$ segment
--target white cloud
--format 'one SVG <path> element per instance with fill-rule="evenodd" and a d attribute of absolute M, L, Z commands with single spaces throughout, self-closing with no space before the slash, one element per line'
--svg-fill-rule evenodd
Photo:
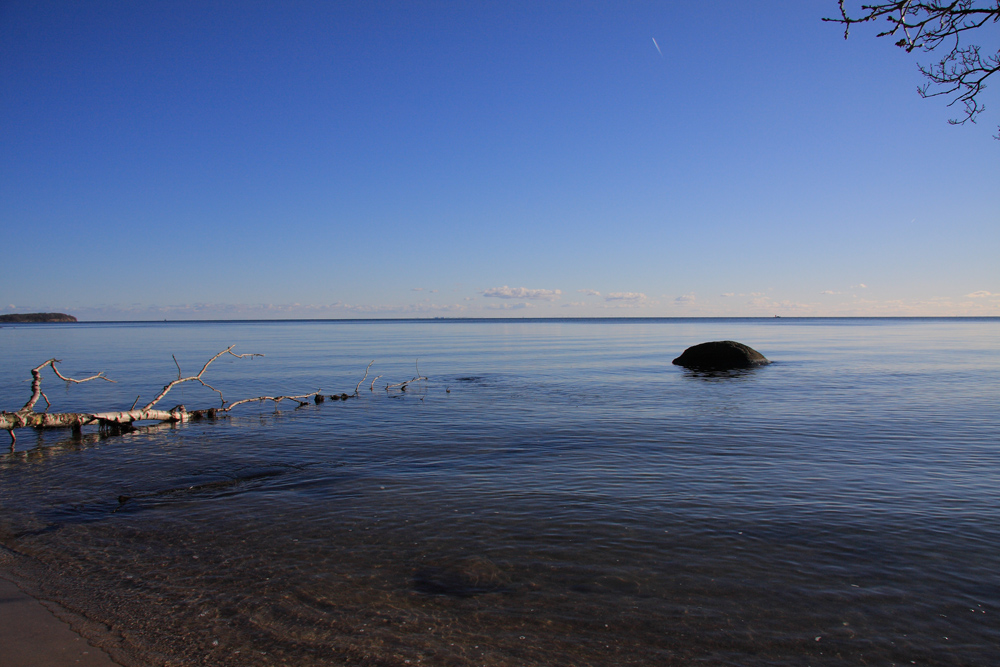
<path fill-rule="evenodd" d="M 526 302 L 520 302 L 518 303 L 496 303 L 488 304 L 484 307 L 491 310 L 517 310 L 529 308 L 533 305 Z"/>
<path fill-rule="evenodd" d="M 854 285 L 851 287 L 853 288 L 855 287 L 864 289 L 867 288 L 867 285 L 863 283 L 858 283 L 860 284 Z"/>
<path fill-rule="evenodd" d="M 821 294 L 830 295 L 838 294 L 838 292 L 831 290 L 824 290 L 820 292 Z"/>
<path fill-rule="evenodd" d="M 416 288 L 411 288 L 411 291 L 422 291 L 425 289 L 422 287 L 414 287 Z"/>
<path fill-rule="evenodd" d="M 576 292 L 586 294 L 592 296 L 601 296 L 601 293 L 599 291 L 591 289 L 578 289 Z"/>
<path fill-rule="evenodd" d="M 728 293 L 723 293 L 719 296 L 724 297 L 731 297 L 735 296 L 735 293 L 730 292 Z"/>
<path fill-rule="evenodd" d="M 644 293 L 628 292 L 611 292 L 604 297 L 606 301 L 618 301 L 637 302 L 644 301 L 648 298 Z"/>
<path fill-rule="evenodd" d="M 689 293 L 675 298 L 675 302 L 681 304 L 693 303 L 696 299 L 695 293 Z"/>
<path fill-rule="evenodd" d="M 965 296 L 969 298 L 978 298 L 994 296 L 999 296 L 997 295 L 985 290 L 979 290 L 966 295 Z"/>
<path fill-rule="evenodd" d="M 503 287 L 493 288 L 482 291 L 483 296 L 507 299 L 523 299 L 546 300 L 550 301 L 558 299 L 562 293 L 561 290 L 531 289 L 522 287 L 514 288 L 504 285 Z"/>

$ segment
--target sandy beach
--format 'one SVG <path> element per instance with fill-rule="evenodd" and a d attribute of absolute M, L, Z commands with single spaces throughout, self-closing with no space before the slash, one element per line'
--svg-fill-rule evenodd
<path fill-rule="evenodd" d="M 59 619 L 47 606 L 24 592 L 0 571 L 0 663 L 8 667 L 61 667 L 69 665 L 78 665 L 82 667 L 112 667 L 117 664 L 106 653 L 92 646 L 67 623 Z"/>

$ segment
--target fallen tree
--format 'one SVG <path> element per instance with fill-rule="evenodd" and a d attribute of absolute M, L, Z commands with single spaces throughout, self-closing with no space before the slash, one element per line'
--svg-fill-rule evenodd
<path fill-rule="evenodd" d="M 32 369 L 31 396 L 22 408 L 14 412 L 0 412 L 0 429 L 10 432 L 12 452 L 16 442 L 15 430 L 23 428 L 70 428 L 77 432 L 84 426 L 97 424 L 103 433 L 116 434 L 135 430 L 134 422 L 153 421 L 163 423 L 192 421 L 220 416 L 245 403 L 270 401 L 277 405 L 284 401 L 292 401 L 303 407 L 310 402 L 321 403 L 327 398 L 319 390 L 300 395 L 259 396 L 228 402 L 221 391 L 206 382 L 203 377 L 211 364 L 225 354 L 241 359 L 265 356 L 258 353 L 238 354 L 232 351 L 235 346 L 231 346 L 211 357 L 197 374 L 184 377 L 175 356 L 174 361 L 178 371 L 177 378 L 168 383 L 154 398 L 142 407 L 137 408 L 138 396 L 130 409 L 121 411 L 65 413 L 50 413 L 51 404 L 42 389 L 42 371 L 49 366 L 58 378 L 68 383 L 77 384 L 99 380 L 115 382 L 101 373 L 80 379 L 64 376 L 55 365 L 62 360 L 50 359 Z M 218 394 L 220 404 L 216 407 L 188 411 L 183 404 L 166 410 L 156 407 L 175 386 L 189 382 L 196 382 Z M 345 400 L 358 394 L 357 388 L 352 396 L 345 393 L 328 396 L 335 400 Z M 34 410 L 40 400 L 45 400 L 46 408 L 41 412 Z"/>

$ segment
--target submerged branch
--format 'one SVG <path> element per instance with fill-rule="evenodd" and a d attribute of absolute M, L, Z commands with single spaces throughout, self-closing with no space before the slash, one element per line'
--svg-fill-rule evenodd
<path fill-rule="evenodd" d="M 411 383 L 422 380 L 428 380 L 427 377 L 418 376 L 406 381 L 399 383 L 391 384 L 387 384 L 385 388 L 386 391 L 398 387 L 402 391 L 406 391 L 406 387 Z"/>

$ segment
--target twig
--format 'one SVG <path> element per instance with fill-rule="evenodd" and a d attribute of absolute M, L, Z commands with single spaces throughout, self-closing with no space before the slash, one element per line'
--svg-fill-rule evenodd
<path fill-rule="evenodd" d="M 941 48 L 944 54 L 938 62 L 928 66 L 918 65 L 919 71 L 928 81 L 917 89 L 921 97 L 950 96 L 949 107 L 961 102 L 964 108 L 962 116 L 948 120 L 950 124 L 961 125 L 969 121 L 974 123 L 984 107 L 977 98 L 984 88 L 986 79 L 1000 72 L 1000 53 L 982 55 L 980 46 L 963 42 L 971 32 L 1000 21 L 1000 2 L 993 0 L 978 5 L 971 0 L 893 0 L 861 5 L 858 18 L 851 17 L 844 5 L 844 0 L 838 0 L 840 18 L 826 18 L 822 20 L 843 24 L 845 40 L 849 35 L 851 27 L 855 24 L 886 21 L 889 26 L 877 33 L 877 37 L 897 37 L 896 45 L 909 53 L 916 51 L 931 52 Z"/>
<path fill-rule="evenodd" d="M 392 384 L 387 384 L 385 389 L 387 391 L 392 388 L 399 387 L 402 391 L 406 391 L 406 386 L 411 383 L 420 380 L 427 380 L 427 377 L 420 376 L 418 364 L 419 360 L 418 357 L 415 361 L 416 373 L 418 374 L 410 380 L 405 381 L 400 383 Z"/>
<path fill-rule="evenodd" d="M 258 356 L 262 357 L 265 355 L 258 353 L 253 353 L 237 354 L 232 352 L 232 348 L 236 345 L 231 345 L 208 360 L 196 375 L 185 378 L 180 377 L 180 368 L 178 363 L 178 379 L 173 381 L 166 385 L 160 393 L 150 402 L 141 409 L 146 410 L 151 410 L 175 385 L 191 381 L 196 381 L 215 392 L 219 395 L 221 404 L 225 406 L 225 400 L 222 392 L 202 380 L 202 376 L 213 362 L 223 355 L 228 354 L 237 358 L 254 357 Z"/>
<path fill-rule="evenodd" d="M 357 396 L 359 389 L 361 385 L 367 377 L 370 367 L 375 363 L 374 359 L 366 368 L 364 376 L 357 385 L 355 390 L 354 395 Z"/>
<path fill-rule="evenodd" d="M 415 377 L 410 380 L 405 381 L 400 383 L 392 384 L 387 384 L 385 389 L 387 391 L 392 388 L 399 387 L 403 391 L 405 391 L 407 385 L 413 382 L 421 380 L 427 380 L 427 377 Z"/>
<path fill-rule="evenodd" d="M 50 366 L 57 377 L 67 382 L 79 384 L 97 379 L 102 379 L 109 382 L 116 382 L 108 378 L 101 372 L 95 375 L 81 379 L 75 379 L 64 376 L 59 372 L 55 365 L 57 363 L 61 363 L 61 360 L 52 358 L 32 370 L 32 395 L 22 409 L 22 411 L 31 411 L 37 402 L 43 395 L 40 388 L 41 384 L 41 371 L 45 366 Z M 46 402 L 48 405 L 48 400 L 46 396 Z"/>
<path fill-rule="evenodd" d="M 383 377 L 383 375 L 379 375 L 372 379 L 373 380 L 370 387 L 370 391 L 374 392 L 374 385 L 377 380 L 382 377 Z"/>
<path fill-rule="evenodd" d="M 299 408 L 309 404 L 308 399 L 321 394 L 321 390 L 316 391 L 305 395 L 297 396 L 279 396 L 275 397 L 269 396 L 262 396 L 240 400 L 232 403 L 225 407 L 218 409 L 222 412 L 229 412 L 233 408 L 244 403 L 257 402 L 263 402 L 269 400 L 274 402 L 276 407 L 282 400 L 290 400 L 299 403 Z"/>
<path fill-rule="evenodd" d="M 56 367 L 54 363 L 62 363 L 61 360 L 51 359 L 40 366 L 35 370 L 39 370 L 46 365 L 51 365 L 51 367 L 56 376 L 67 382 L 79 384 L 96 379 L 101 379 L 114 383 L 117 382 L 108 378 L 102 372 L 86 378 L 80 379 L 75 379 L 66 377 L 61 374 Z"/>

